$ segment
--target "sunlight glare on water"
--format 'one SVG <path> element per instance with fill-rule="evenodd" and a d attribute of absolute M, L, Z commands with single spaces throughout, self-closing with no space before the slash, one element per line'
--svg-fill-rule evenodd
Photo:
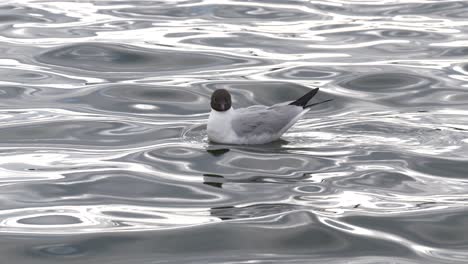
<path fill-rule="evenodd" d="M 468 124 L 468 1 L 332 0 L 328 1 L 230 0 L 144 1 L 116 0 L 9 0 L 0 2 L 0 215 L 1 255 L 12 264 L 37 263 L 166 263 L 465 263 L 468 258 Z M 258 104 L 270 105 L 299 97 L 315 86 L 321 88 L 316 100 L 334 99 L 313 108 L 277 142 L 253 146 L 216 145 L 207 141 L 206 128 L 211 92 L 222 87 L 232 92 L 234 108 Z"/>

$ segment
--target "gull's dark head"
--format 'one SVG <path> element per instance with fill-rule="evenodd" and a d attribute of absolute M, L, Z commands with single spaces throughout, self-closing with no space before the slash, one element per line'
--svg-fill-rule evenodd
<path fill-rule="evenodd" d="M 215 91 L 214 92 L 211 97 L 211 108 L 214 110 L 221 112 L 229 110 L 231 107 L 231 96 L 229 92 L 227 90 L 223 89 L 219 89 Z"/>

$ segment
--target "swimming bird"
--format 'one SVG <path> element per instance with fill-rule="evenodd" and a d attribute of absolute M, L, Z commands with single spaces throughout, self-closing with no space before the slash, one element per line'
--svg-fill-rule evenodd
<path fill-rule="evenodd" d="M 256 105 L 245 108 L 234 109 L 232 106 L 231 95 L 226 89 L 219 89 L 214 91 L 211 97 L 211 110 L 208 121 L 207 130 L 209 140 L 213 142 L 227 144 L 262 144 L 271 142 L 277 140 L 306 113 L 310 110 L 310 107 L 319 104 L 330 101 L 326 100 L 318 103 L 307 104 L 318 92 L 320 88 L 315 88 L 293 102 L 286 102 L 277 104 L 270 106 Z"/>

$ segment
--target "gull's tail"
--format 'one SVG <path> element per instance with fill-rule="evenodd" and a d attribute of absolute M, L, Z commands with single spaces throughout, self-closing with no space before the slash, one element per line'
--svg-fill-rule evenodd
<path fill-rule="evenodd" d="M 303 107 L 304 109 L 307 108 L 318 105 L 324 103 L 328 102 L 333 100 L 334 99 L 329 99 L 327 100 L 326 100 L 319 102 L 307 105 L 304 107 Z"/>
<path fill-rule="evenodd" d="M 308 107 L 307 104 L 317 93 L 319 89 L 320 88 L 315 88 L 304 95 L 295 101 L 289 104 L 289 105 L 293 105 L 302 107 L 304 108 Z"/>

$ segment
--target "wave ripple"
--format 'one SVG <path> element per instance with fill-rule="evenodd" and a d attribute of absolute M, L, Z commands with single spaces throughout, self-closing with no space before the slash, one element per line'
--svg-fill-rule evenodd
<path fill-rule="evenodd" d="M 163 1 L 91 0 L 87 1 L 7 0 L 0 3 L 0 230 L 3 240 L 0 254 L 11 263 L 50 263 L 66 259 L 78 263 L 336 263 L 465 263 L 468 256 L 467 208 L 468 204 L 468 97 L 467 93 L 468 69 L 468 4 L 464 1 L 357 1 L 199 0 Z M 211 92 L 220 88 L 230 89 L 236 107 L 293 100 L 313 87 L 320 86 L 319 100 L 333 98 L 333 102 L 316 107 L 277 142 L 260 146 L 231 146 L 208 143 L 205 130 Z"/>

